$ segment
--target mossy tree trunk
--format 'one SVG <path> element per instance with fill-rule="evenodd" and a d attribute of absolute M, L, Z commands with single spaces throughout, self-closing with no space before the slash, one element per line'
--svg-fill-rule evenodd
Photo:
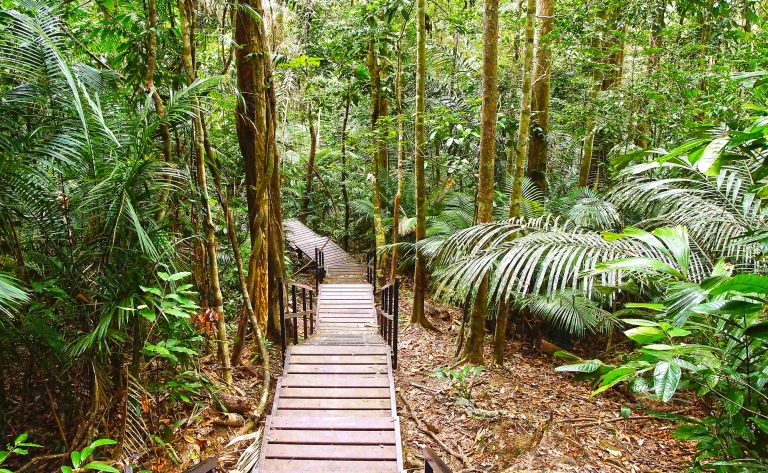
<path fill-rule="evenodd" d="M 479 178 L 477 197 L 477 224 L 491 222 L 493 214 L 495 140 L 498 94 L 497 85 L 498 61 L 498 0 L 484 0 L 483 29 L 482 91 Z M 489 277 L 486 275 L 479 284 L 470 316 L 470 327 L 463 353 L 463 361 L 480 365 L 484 362 L 483 345 L 487 312 Z"/>

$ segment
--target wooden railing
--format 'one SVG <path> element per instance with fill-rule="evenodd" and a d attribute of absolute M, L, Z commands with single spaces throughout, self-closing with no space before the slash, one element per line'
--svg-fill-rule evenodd
<path fill-rule="evenodd" d="M 279 303 L 280 307 L 281 345 L 284 360 L 289 340 L 287 338 L 287 322 L 292 320 L 293 344 L 299 344 L 299 319 L 303 320 L 303 340 L 314 333 L 315 319 L 316 312 L 315 308 L 316 290 L 310 286 L 286 279 L 278 278 Z"/>
<path fill-rule="evenodd" d="M 373 286 L 373 291 L 375 295 L 376 292 L 376 278 L 376 263 L 377 255 L 375 249 L 368 252 L 368 258 L 366 270 L 366 276 L 367 282 Z"/>
<path fill-rule="evenodd" d="M 398 330 L 399 300 L 399 279 L 395 278 L 393 281 L 383 287 L 381 291 L 381 310 L 377 312 L 379 325 L 379 332 L 391 348 L 392 352 L 392 369 L 397 369 Z"/>
<path fill-rule="evenodd" d="M 423 457 L 425 465 L 425 473 L 452 473 L 452 471 L 439 457 L 434 450 L 426 446 L 423 450 Z"/>
<path fill-rule="evenodd" d="M 325 266 L 323 249 L 315 247 L 315 290 L 317 294 L 320 285 L 323 281 L 326 274 Z"/>
<path fill-rule="evenodd" d="M 187 470 L 183 473 L 215 473 L 217 468 L 218 461 L 218 457 L 214 456 L 215 457 L 210 457 Z"/>

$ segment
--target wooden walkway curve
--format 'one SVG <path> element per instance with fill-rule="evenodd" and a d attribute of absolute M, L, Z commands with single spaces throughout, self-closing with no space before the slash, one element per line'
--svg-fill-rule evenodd
<path fill-rule="evenodd" d="M 358 281 L 320 284 L 318 294 L 315 333 L 301 344 L 289 347 L 286 355 L 283 375 L 278 380 L 271 414 L 267 418 L 257 472 L 403 472 L 399 421 L 397 415 L 390 348 L 379 335 L 372 286 L 358 280 L 365 278 L 365 267 L 356 264 L 351 256 L 337 257 L 329 240 L 325 246 L 325 266 L 330 277 L 334 274 L 334 264 L 339 264 L 336 274 Z M 286 226 L 289 243 L 311 257 L 319 240 L 312 240 L 318 236 L 295 220 L 287 220 Z"/>
<path fill-rule="evenodd" d="M 296 219 L 287 219 L 283 223 L 285 238 L 289 247 L 299 251 L 311 259 L 315 258 L 315 249 L 322 249 L 324 256 L 327 275 L 333 282 L 344 278 L 353 281 L 364 281 L 366 267 L 358 262 L 328 237 L 320 236 Z"/>

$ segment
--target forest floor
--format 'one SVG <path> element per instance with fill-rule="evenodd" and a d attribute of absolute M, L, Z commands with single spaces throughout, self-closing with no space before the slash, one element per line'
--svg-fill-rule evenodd
<path fill-rule="evenodd" d="M 504 367 L 492 366 L 492 342 L 487 342 L 485 356 L 488 366 L 476 378 L 473 395 L 474 410 L 457 404 L 450 382 L 430 375 L 436 370 L 450 367 L 453 362 L 458 329 L 454 321 L 461 320 L 461 310 L 452 307 L 433 305 L 431 320 L 440 331 L 434 332 L 405 324 L 400 330 L 398 369 L 395 374 L 405 469 L 423 471 L 422 448 L 429 445 L 456 472 L 468 471 L 529 473 L 586 472 L 650 473 L 686 471 L 695 446 L 692 442 L 682 443 L 672 437 L 675 426 L 672 422 L 648 417 L 642 407 L 696 415 L 696 407 L 683 401 L 661 405 L 652 401 L 633 402 L 629 397 L 613 389 L 590 399 L 591 389 L 587 383 L 573 380 L 572 374 L 555 372 L 555 368 L 563 363 L 530 348 L 532 344 L 516 339 L 508 340 Z M 409 314 L 411 297 L 408 292 L 400 297 L 400 314 Z M 631 408 L 631 416 L 626 421 L 620 414 L 622 406 Z M 576 347 L 573 353 L 585 357 L 590 354 Z M 431 435 L 439 439 L 445 447 L 440 447 Z M 414 420 L 414 415 L 418 418 L 422 431 Z M 446 446 L 455 456 L 446 452 Z"/>

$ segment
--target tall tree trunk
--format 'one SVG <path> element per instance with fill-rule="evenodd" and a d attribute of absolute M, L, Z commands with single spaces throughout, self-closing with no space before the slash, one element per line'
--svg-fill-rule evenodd
<path fill-rule="evenodd" d="M 404 135 L 402 115 L 402 37 L 407 23 L 403 21 L 403 26 L 401 30 L 400 36 L 397 41 L 397 58 L 395 84 L 396 92 L 397 134 L 397 190 L 394 197 L 393 208 L 393 219 L 392 244 L 395 245 L 398 241 L 398 237 L 400 221 L 400 204 L 403 187 L 403 171 Z M 391 262 L 390 279 L 394 279 L 397 274 L 397 250 L 395 246 L 391 253 Z"/>
<path fill-rule="evenodd" d="M 252 14 L 245 10 L 238 8 L 235 23 L 235 41 L 241 46 L 237 51 L 237 81 L 244 100 L 238 101 L 236 113 L 236 126 L 240 150 L 243 157 L 246 176 L 246 191 L 251 248 L 251 252 L 248 264 L 248 286 L 254 311 L 261 331 L 266 332 L 269 316 L 269 268 L 268 264 L 269 230 L 269 209 L 267 199 L 267 193 L 270 187 L 270 163 L 269 154 L 273 144 L 268 141 L 267 112 L 265 85 L 266 63 L 268 59 L 263 22 L 253 18 Z M 249 7 L 259 15 L 263 14 L 261 0 L 249 0 Z"/>
<path fill-rule="evenodd" d="M 553 30 L 554 20 L 555 0 L 537 0 L 536 15 L 539 20 L 539 26 L 536 32 L 534 77 L 532 87 L 532 98 L 533 114 L 532 119 L 535 124 L 535 128 L 531 130 L 528 156 L 527 175 L 542 192 L 546 193 L 547 187 L 546 179 L 548 147 L 547 138 L 549 127 L 550 88 L 552 55 L 550 34 Z"/>
<path fill-rule="evenodd" d="M 310 149 L 307 164 L 307 169 L 306 173 L 304 194 L 302 202 L 302 208 L 300 216 L 300 221 L 305 224 L 306 224 L 309 213 L 309 207 L 310 197 L 312 190 L 312 185 L 314 173 L 317 144 L 317 131 L 314 124 L 313 112 L 311 104 L 309 104 L 307 113 L 310 135 Z"/>
<path fill-rule="evenodd" d="M 217 244 L 206 180 L 205 153 L 203 141 L 204 134 L 200 116 L 202 110 L 197 99 L 194 95 L 192 101 L 195 114 L 193 118 L 193 125 L 194 145 L 196 157 L 196 170 L 198 182 L 202 195 L 202 204 L 205 215 L 203 225 L 206 239 L 210 280 L 214 298 L 215 309 L 217 314 L 218 356 L 223 368 L 223 379 L 228 385 L 233 382 L 223 304 L 223 298 L 218 273 Z M 195 81 L 195 70 L 192 55 L 192 33 L 190 21 L 193 6 L 191 0 L 178 0 L 178 5 L 180 12 L 180 19 L 183 50 L 182 58 L 187 76 L 188 85 Z"/>
<path fill-rule="evenodd" d="M 384 145 L 379 128 L 379 120 L 382 109 L 381 100 L 382 93 L 380 72 L 376 52 L 374 39 L 370 38 L 368 52 L 367 63 L 371 79 L 371 94 L 370 117 L 371 135 L 374 142 L 374 151 L 372 159 L 372 194 L 375 243 L 377 250 L 386 245 L 385 229 L 383 223 L 383 216 L 382 193 L 380 181 L 380 166 L 382 153 L 381 149 Z M 377 267 L 377 277 L 380 287 L 384 282 L 384 266 L 380 258 Z"/>
<path fill-rule="evenodd" d="M 426 70 L 426 45 L 425 0 L 417 0 L 417 60 L 415 130 L 415 156 L 414 160 L 415 176 L 416 225 L 415 233 L 416 241 L 416 256 L 414 280 L 414 300 L 409 323 L 417 324 L 427 327 L 432 326 L 425 314 L 425 301 L 427 286 L 426 256 L 419 243 L 426 237 L 426 217 L 427 209 L 426 204 L 425 159 L 426 154 L 425 141 L 425 92 Z"/>
<path fill-rule="evenodd" d="M 654 16 L 651 28 L 649 40 L 649 47 L 651 51 L 648 58 L 647 72 L 650 74 L 657 73 L 661 55 L 660 50 L 662 43 L 662 35 L 665 24 L 666 0 L 656 0 L 654 12 Z"/>
<path fill-rule="evenodd" d="M 603 54 L 603 42 L 599 36 L 595 34 L 592 39 L 590 45 L 593 50 L 597 51 L 596 57 L 592 59 L 593 65 L 592 84 L 588 98 L 588 111 L 585 126 L 586 135 L 583 144 L 580 164 L 578 184 L 579 187 L 587 187 L 589 179 L 589 173 L 592 162 L 595 137 L 596 132 L 595 101 L 603 85 L 604 78 L 602 69 L 606 60 Z M 605 23 L 606 17 L 606 10 L 599 10 L 597 14 L 597 18 L 601 23 Z"/>
<path fill-rule="evenodd" d="M 157 13 L 156 0 L 147 0 L 147 68 L 145 76 L 145 83 L 146 93 L 151 94 L 156 112 L 160 118 L 161 122 L 160 127 L 161 136 L 163 143 L 163 157 L 165 162 L 170 164 L 172 157 L 172 151 L 171 138 L 165 115 L 165 110 L 163 102 L 154 84 L 154 73 L 156 68 L 157 56 Z M 156 220 L 162 220 L 165 216 L 167 209 L 167 203 L 169 187 L 166 185 L 161 192 L 159 199 L 157 212 L 155 216 Z M 170 183 L 170 174 L 166 179 L 166 184 Z"/>
<path fill-rule="evenodd" d="M 349 84 L 347 90 L 345 101 L 344 115 L 342 123 L 341 136 L 341 162 L 342 166 L 341 173 L 341 185 L 342 197 L 344 208 L 344 232 L 342 238 L 342 247 L 345 251 L 349 251 L 349 234 L 350 212 L 349 199 L 346 182 L 347 176 L 346 146 L 347 134 L 347 128 L 351 96 L 351 84 Z"/>
<path fill-rule="evenodd" d="M 268 325 L 268 334 L 275 340 L 280 332 L 278 278 L 285 277 L 284 258 L 283 235 L 282 204 L 280 190 L 281 181 L 280 168 L 280 158 L 276 141 L 276 129 L 277 115 L 275 89 L 272 85 L 273 72 L 270 61 L 265 61 L 265 84 L 270 85 L 266 88 L 267 108 L 267 125 L 268 129 L 267 140 L 270 152 L 268 156 L 267 174 L 269 178 L 268 227 L 268 316 L 272 323 Z"/>
<path fill-rule="evenodd" d="M 534 37 L 536 21 L 537 0 L 527 0 L 527 11 L 525 27 L 525 35 L 524 56 L 522 76 L 522 95 L 515 158 L 515 167 L 509 213 L 510 218 L 521 216 L 520 212 L 522 197 L 522 190 L 528 143 L 531 114 L 532 84 L 534 53 Z M 498 308 L 494 337 L 494 362 L 499 365 L 503 365 L 507 321 L 509 309 L 509 302 L 502 291 L 499 296 L 501 301 Z"/>
<path fill-rule="evenodd" d="M 498 56 L 498 0 L 484 0 L 482 87 L 481 126 L 479 176 L 477 199 L 477 220 L 479 224 L 491 222 L 493 214 L 495 137 L 497 117 L 497 108 L 498 92 L 497 88 Z M 483 345 L 489 286 L 489 278 L 486 274 L 478 287 L 470 318 L 470 329 L 463 352 L 463 357 L 466 362 L 480 364 L 484 363 Z"/>

